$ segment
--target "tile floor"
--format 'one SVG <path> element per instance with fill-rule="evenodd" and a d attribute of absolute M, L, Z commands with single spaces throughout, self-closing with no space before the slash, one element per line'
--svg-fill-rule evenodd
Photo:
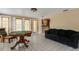
<path fill-rule="evenodd" d="M 79 48 L 75 49 L 66 45 L 64 45 L 55 41 L 51 40 L 45 38 L 43 34 L 42 35 L 40 34 L 34 34 L 36 33 L 32 34 L 31 38 L 27 38 L 30 40 L 29 47 L 27 48 L 23 45 L 22 44 L 18 45 L 15 49 L 11 50 L 10 47 L 14 45 L 16 43 L 16 39 L 11 43 L 10 44 L 6 41 L 5 43 L 0 43 L 0 51 L 79 51 Z"/>

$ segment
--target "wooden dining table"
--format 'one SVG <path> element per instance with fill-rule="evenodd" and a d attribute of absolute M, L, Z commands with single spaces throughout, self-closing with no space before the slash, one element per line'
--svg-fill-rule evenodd
<path fill-rule="evenodd" d="M 27 45 L 29 42 L 30 41 L 24 38 L 26 36 L 30 37 L 32 33 L 32 31 L 15 31 L 10 33 L 9 34 L 9 35 L 17 38 L 18 36 L 19 38 L 19 39 L 13 47 L 10 48 L 13 49 L 19 44 L 22 43 L 26 46 L 24 47 L 28 47 L 28 45 Z"/>

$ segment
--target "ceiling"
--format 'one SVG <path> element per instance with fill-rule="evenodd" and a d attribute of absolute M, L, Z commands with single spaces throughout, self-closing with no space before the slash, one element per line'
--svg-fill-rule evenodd
<path fill-rule="evenodd" d="M 46 16 L 52 15 L 52 16 L 58 13 L 64 12 L 62 11 L 66 9 L 72 10 L 74 8 L 69 9 L 71 8 L 36 8 L 39 9 L 35 12 L 31 11 L 30 8 L 0 8 L 0 13 L 7 14 L 16 15 L 23 16 L 27 16 L 31 17 L 40 18 Z"/>

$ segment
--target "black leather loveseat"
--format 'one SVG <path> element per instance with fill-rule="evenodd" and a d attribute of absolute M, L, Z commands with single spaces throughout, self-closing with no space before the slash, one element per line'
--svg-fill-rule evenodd
<path fill-rule="evenodd" d="M 74 48 L 78 48 L 78 42 L 79 36 L 79 32 L 78 32 L 71 30 L 58 29 L 50 29 L 46 31 L 45 32 L 45 37 L 52 40 L 57 41 L 61 43 L 65 44 Z"/>

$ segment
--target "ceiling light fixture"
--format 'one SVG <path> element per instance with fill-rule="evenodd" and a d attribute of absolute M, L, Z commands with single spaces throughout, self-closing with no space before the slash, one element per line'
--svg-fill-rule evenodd
<path fill-rule="evenodd" d="M 31 11 L 36 12 L 37 10 L 37 8 L 31 8 Z"/>

